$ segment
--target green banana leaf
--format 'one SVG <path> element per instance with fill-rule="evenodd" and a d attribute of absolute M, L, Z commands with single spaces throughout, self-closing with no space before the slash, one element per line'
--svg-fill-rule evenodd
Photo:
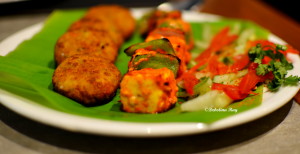
<path fill-rule="evenodd" d="M 16 49 L 5 56 L 0 56 L 0 88 L 28 99 L 47 108 L 70 114 L 78 115 L 93 118 L 105 119 L 118 121 L 139 122 L 196 122 L 211 123 L 226 117 L 240 113 L 244 111 L 249 110 L 261 104 L 262 100 L 262 87 L 257 88 L 256 92 L 258 95 L 251 96 L 240 102 L 234 103 L 227 108 L 227 112 L 215 112 L 205 111 L 182 113 L 179 108 L 180 103 L 177 103 L 175 107 L 166 112 L 157 114 L 142 114 L 128 113 L 121 111 L 121 107 L 119 91 L 111 102 L 103 105 L 92 107 L 86 107 L 53 91 L 52 79 L 52 75 L 55 69 L 54 58 L 54 47 L 57 40 L 67 29 L 71 23 L 77 20 L 85 13 L 85 9 L 78 9 L 76 10 L 57 10 L 52 13 L 46 21 L 41 31 L 33 36 L 32 38 L 21 43 Z M 220 21 L 212 22 L 195 22 L 191 23 L 194 37 L 196 41 L 200 41 L 205 40 L 204 30 L 208 27 L 211 34 L 212 35 L 225 26 L 229 26 L 233 28 L 238 27 L 239 30 L 248 29 L 254 29 L 257 38 L 267 39 L 269 32 L 253 23 L 252 22 L 232 19 L 221 19 Z M 115 64 L 124 75 L 127 71 L 127 65 L 130 58 L 122 51 L 133 44 L 143 42 L 143 38 L 139 34 L 135 33 L 132 37 L 123 44 L 120 50 L 118 58 Z M 233 112 L 231 109 L 236 109 L 237 112 Z M 192 52 L 200 52 L 196 50 Z"/>

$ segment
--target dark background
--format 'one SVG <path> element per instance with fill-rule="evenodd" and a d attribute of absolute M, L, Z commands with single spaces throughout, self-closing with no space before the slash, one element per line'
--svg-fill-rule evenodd
<path fill-rule="evenodd" d="M 268 4 L 279 11 L 286 15 L 290 17 L 299 23 L 300 23 L 300 16 L 299 1 L 295 0 L 261 0 L 264 2 Z"/>
<path fill-rule="evenodd" d="M 4 3 L 0 4 L 0 15 L 6 15 L 24 13 L 32 13 L 45 12 L 50 11 L 54 9 L 60 9 L 77 8 L 81 8 L 88 7 L 99 4 L 117 4 L 122 5 L 128 7 L 145 7 L 156 6 L 166 1 L 164 0 L 28 0 L 26 1 L 15 2 L 9 3 Z"/>
<path fill-rule="evenodd" d="M 0 16 L 7 15 L 17 14 L 24 13 L 28 13 L 50 12 L 54 9 L 58 9 L 79 8 L 88 7 L 99 4 L 119 4 L 128 7 L 154 7 L 166 1 L 167 0 L 29 0 L 25 1 L 16 2 L 8 3 L 0 3 Z M 262 0 L 262 1 L 298 22 L 300 23 L 300 13 L 297 7 L 298 1 L 294 0 Z"/>

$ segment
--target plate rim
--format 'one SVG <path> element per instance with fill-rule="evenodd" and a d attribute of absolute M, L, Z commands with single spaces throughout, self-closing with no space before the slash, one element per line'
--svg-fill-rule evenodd
<path fill-rule="evenodd" d="M 11 93 L 0 88 L 0 103 L 17 113 L 32 120 L 48 125 L 70 131 L 109 136 L 128 137 L 158 137 L 179 136 L 193 134 L 197 134 L 214 131 L 231 127 L 246 123 L 267 115 L 283 106 L 291 100 L 293 96 L 297 93 L 299 86 L 293 87 L 284 87 L 279 90 L 285 92 L 289 92 L 288 97 L 284 97 L 281 101 L 277 102 L 275 106 L 268 103 L 264 102 L 259 106 L 244 112 L 216 121 L 211 124 L 207 124 L 194 122 L 174 122 L 154 123 L 132 122 L 114 121 L 81 116 L 62 112 L 55 110 L 46 107 Z M 23 29 L 9 36 L 0 43 L 0 55 L 5 55 L 11 51 L 24 40 L 29 39 L 43 27 L 43 22 L 38 23 Z M 201 13 L 190 11 L 184 11 L 183 14 L 185 18 L 202 15 L 201 19 L 209 17 L 213 21 L 219 20 L 220 16 L 205 13 Z M 271 34 L 268 39 L 279 43 L 286 43 L 275 35 Z M 138 17 L 144 9 L 131 9 L 134 16 Z M 300 61 L 298 56 L 297 63 L 296 67 L 299 71 Z M 45 114 L 46 112 L 52 116 L 39 116 Z M 78 125 L 78 119 L 82 121 L 81 125 Z M 75 123 L 71 123 L 69 122 L 75 119 Z M 256 112 L 260 109 L 265 112 Z M 33 113 L 32 110 L 38 111 Z M 127 130 L 123 128 L 127 126 Z"/>

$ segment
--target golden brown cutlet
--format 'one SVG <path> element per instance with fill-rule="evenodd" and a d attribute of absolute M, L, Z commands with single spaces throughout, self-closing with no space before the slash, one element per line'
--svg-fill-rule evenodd
<path fill-rule="evenodd" d="M 124 41 L 124 39 L 122 35 L 113 24 L 113 23 L 105 21 L 106 20 L 100 19 L 86 18 L 82 18 L 72 23 L 73 24 L 69 27 L 68 31 L 81 30 L 87 29 L 90 30 L 103 31 L 107 32 L 108 36 L 106 37 L 111 37 L 113 41 L 114 41 L 117 45 L 119 48 Z"/>
<path fill-rule="evenodd" d="M 78 30 L 68 31 L 61 36 L 58 40 L 55 47 L 55 52 L 54 57 L 57 65 L 59 65 L 62 61 L 71 56 L 77 54 L 91 54 L 99 56 L 104 58 L 110 61 L 110 62 L 114 62 L 118 54 L 118 47 L 113 40 L 109 37 L 107 37 L 108 33 L 104 31 L 98 31 L 86 29 L 80 29 Z"/>
<path fill-rule="evenodd" d="M 96 6 L 89 8 L 84 17 L 85 18 L 94 19 L 98 19 L 105 20 L 114 24 L 116 27 L 121 33 L 125 39 L 129 38 L 133 32 L 135 28 L 136 23 L 135 20 L 131 14 L 129 9 L 126 8 L 118 5 L 100 5 Z"/>
<path fill-rule="evenodd" d="M 62 62 L 56 69 L 53 75 L 52 82 L 53 82 L 54 90 L 65 96 L 66 96 L 84 105 L 88 106 L 102 104 L 108 102 L 113 98 L 118 87 L 121 79 L 121 73 L 114 64 L 98 56 L 90 55 L 73 55 Z"/>

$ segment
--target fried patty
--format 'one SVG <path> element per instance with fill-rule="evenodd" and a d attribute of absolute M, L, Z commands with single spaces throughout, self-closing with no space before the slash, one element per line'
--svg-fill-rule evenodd
<path fill-rule="evenodd" d="M 81 29 L 85 30 L 86 29 L 90 30 L 103 31 L 107 32 L 108 36 L 106 37 L 110 37 L 116 43 L 119 48 L 125 39 L 123 37 L 114 25 L 110 22 L 108 22 L 102 19 L 82 18 L 72 23 L 73 24 L 69 27 L 68 31 L 72 31 Z"/>
<path fill-rule="evenodd" d="M 116 27 L 121 33 L 125 39 L 129 37 L 133 32 L 135 28 L 135 20 L 131 14 L 129 9 L 126 8 L 118 5 L 99 5 L 97 6 L 96 6 L 89 8 L 84 17 L 85 18 L 94 19 L 98 19 L 110 22 L 114 25 L 116 26 Z"/>
<path fill-rule="evenodd" d="M 52 82 L 53 82 L 54 90 L 61 94 L 87 106 L 102 104 L 109 102 L 113 98 L 118 87 L 121 79 L 121 73 L 114 64 L 98 56 L 90 55 L 73 55 L 62 62 L 56 69 L 53 75 Z"/>
<path fill-rule="evenodd" d="M 86 29 L 80 29 L 78 30 L 68 31 L 61 36 L 56 43 L 54 57 L 57 65 L 58 65 L 67 58 L 73 55 L 78 54 L 87 54 L 99 56 L 105 58 L 111 62 L 114 62 L 118 54 L 118 47 L 112 38 L 108 37 L 108 33 L 105 31 L 98 31 Z"/>

